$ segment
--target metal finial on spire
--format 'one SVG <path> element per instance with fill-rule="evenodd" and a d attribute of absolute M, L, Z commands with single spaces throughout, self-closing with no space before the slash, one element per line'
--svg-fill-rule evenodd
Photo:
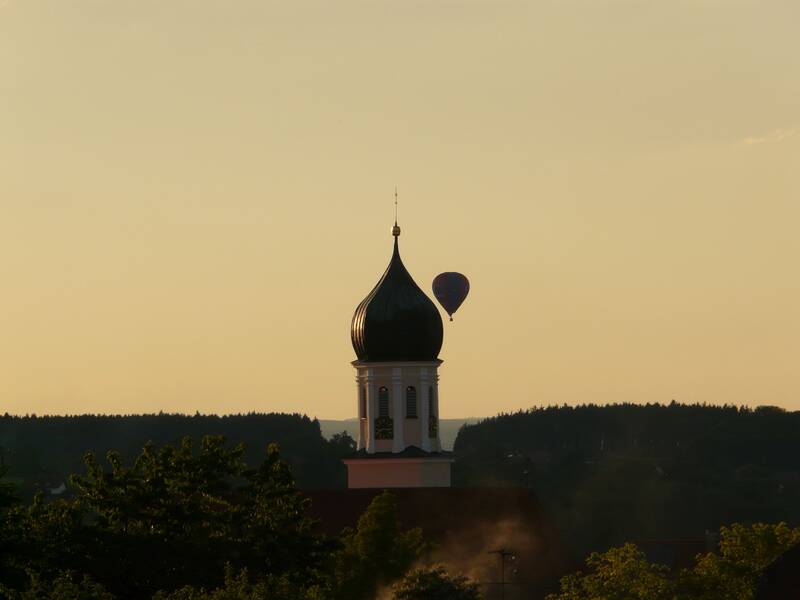
<path fill-rule="evenodd" d="M 397 188 L 395 185 L 395 221 L 394 225 L 392 229 L 392 236 L 397 237 L 400 235 L 401 231 L 397 221 L 398 217 L 398 197 Z"/>

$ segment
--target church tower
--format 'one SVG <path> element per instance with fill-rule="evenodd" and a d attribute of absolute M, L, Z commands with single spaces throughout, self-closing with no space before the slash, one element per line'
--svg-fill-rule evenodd
<path fill-rule="evenodd" d="M 438 367 L 443 363 L 438 357 L 443 342 L 443 328 L 441 316 L 432 301 L 417 285 L 403 264 L 399 251 L 400 229 L 396 222 L 392 230 L 394 238 L 393 253 L 388 267 L 375 287 L 357 307 L 351 323 L 351 338 L 357 359 L 351 364 L 356 368 L 357 402 L 359 422 L 358 446 L 356 454 L 344 460 L 348 470 L 348 488 L 434 487 L 450 487 L 451 454 L 442 451 L 439 435 Z"/>

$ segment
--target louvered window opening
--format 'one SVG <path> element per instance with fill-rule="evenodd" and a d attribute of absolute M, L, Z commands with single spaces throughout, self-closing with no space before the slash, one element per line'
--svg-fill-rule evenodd
<path fill-rule="evenodd" d="M 378 409 L 379 417 L 389 417 L 389 392 L 388 388 L 383 386 L 379 388 L 378 397 Z"/>
<path fill-rule="evenodd" d="M 408 386 L 406 389 L 406 414 L 407 418 L 417 418 L 417 394 L 416 390 L 414 386 Z"/>

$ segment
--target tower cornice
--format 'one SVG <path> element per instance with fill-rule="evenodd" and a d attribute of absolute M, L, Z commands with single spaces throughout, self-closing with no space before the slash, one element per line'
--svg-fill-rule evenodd
<path fill-rule="evenodd" d="M 438 367 L 444 362 L 441 358 L 431 361 L 362 361 L 358 360 L 350 362 L 352 366 L 358 368 L 378 368 L 401 367 Z"/>

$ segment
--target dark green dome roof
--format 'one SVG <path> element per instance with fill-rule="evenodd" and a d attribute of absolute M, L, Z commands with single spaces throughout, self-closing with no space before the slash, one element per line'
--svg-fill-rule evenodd
<path fill-rule="evenodd" d="M 443 327 L 440 313 L 432 301 L 417 285 L 403 264 L 399 252 L 398 237 L 400 228 L 396 228 L 393 254 L 389 266 L 375 287 L 357 307 L 351 323 L 351 338 L 354 350 L 359 360 L 369 362 L 396 361 L 431 361 L 437 359 L 443 340 Z"/>

